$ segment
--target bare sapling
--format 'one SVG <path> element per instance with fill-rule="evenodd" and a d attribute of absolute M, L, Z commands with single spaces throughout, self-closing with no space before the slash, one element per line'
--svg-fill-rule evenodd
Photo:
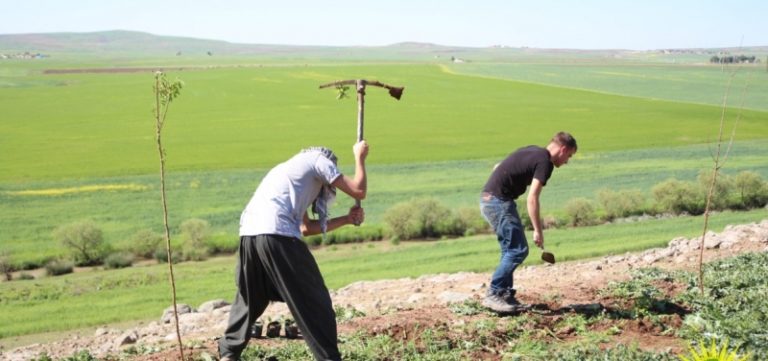
<path fill-rule="evenodd" d="M 154 111 L 156 136 L 156 141 L 160 164 L 160 183 L 163 217 L 167 262 L 169 270 L 169 279 L 171 284 L 173 312 L 179 351 L 180 356 L 180 360 L 184 361 L 183 345 L 180 332 L 177 308 L 176 292 L 175 281 L 173 271 L 172 252 L 168 219 L 168 215 L 165 184 L 165 151 L 162 145 L 162 131 L 170 104 L 173 100 L 179 96 L 183 83 L 179 80 L 171 81 L 167 80 L 166 75 L 160 71 L 155 72 L 155 83 L 154 87 L 155 103 Z"/>
<path fill-rule="evenodd" d="M 701 295 L 704 296 L 703 263 L 703 256 L 705 245 L 705 240 L 708 227 L 708 223 L 712 201 L 717 182 L 717 178 L 720 171 L 727 161 L 729 155 L 732 148 L 737 126 L 741 116 L 748 85 L 748 77 L 745 81 L 741 96 L 741 103 L 731 129 L 730 138 L 725 150 L 723 150 L 723 142 L 724 132 L 726 125 L 726 113 L 728 102 L 728 98 L 734 78 L 739 68 L 730 73 L 723 98 L 723 102 L 721 108 L 721 115 L 717 140 L 712 157 L 713 161 L 712 174 L 707 194 L 704 213 L 704 220 L 703 231 L 701 239 L 698 263 L 698 281 Z"/>

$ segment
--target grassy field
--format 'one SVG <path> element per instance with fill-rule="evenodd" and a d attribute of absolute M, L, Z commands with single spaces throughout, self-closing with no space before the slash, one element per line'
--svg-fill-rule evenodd
<path fill-rule="evenodd" d="M 726 105 L 734 112 L 741 108 L 754 109 L 764 111 L 768 110 L 768 73 L 764 64 L 719 66 L 706 64 L 667 64 L 583 63 L 572 64 L 554 63 L 483 63 L 453 64 L 448 68 L 455 73 L 551 85 L 645 98 L 722 106 L 727 93 Z"/>
<path fill-rule="evenodd" d="M 167 266 L 157 265 L 124 269 L 106 272 L 92 271 L 35 280 L 0 283 L 0 324 L 5 325 L 0 331 L 0 339 L 16 335 L 73 329 L 131 320 L 155 320 L 171 302 L 167 280 Z M 385 242 L 341 246 L 325 247 L 314 252 L 329 288 L 336 289 L 355 281 L 413 277 L 425 274 L 466 271 L 489 272 L 495 267 L 498 256 L 498 245 L 493 237 L 486 235 L 451 240 L 405 243 L 395 246 Z M 702 217 L 681 217 L 637 223 L 547 231 L 548 250 L 554 252 L 560 261 L 613 254 L 665 245 L 671 239 L 678 236 L 694 237 L 701 232 Z M 234 256 L 213 259 L 203 262 L 179 263 L 175 268 L 179 302 L 197 306 L 205 301 L 219 298 L 230 299 L 235 291 L 233 278 Z M 710 228 L 719 232 L 725 225 L 758 221 L 766 217 L 764 210 L 750 212 L 720 213 L 711 218 Z M 533 251 L 526 264 L 535 264 L 540 262 Z"/>
<path fill-rule="evenodd" d="M 46 259 L 63 254 L 64 250 L 52 237 L 53 230 L 58 226 L 90 218 L 104 230 L 105 239 L 119 248 L 126 247 L 133 234 L 142 229 L 149 228 L 159 232 L 162 226 L 157 176 L 147 175 L 6 184 L 0 195 L 0 228 L 6 230 L 0 234 L 0 242 L 17 265 L 27 261 L 39 263 Z M 595 198 L 596 191 L 604 187 L 612 189 L 640 189 L 651 200 L 650 190 L 653 185 L 672 177 L 693 182 L 700 170 L 709 168 L 711 161 L 708 145 L 679 147 L 592 153 L 580 152 L 568 165 L 557 170 L 542 195 L 543 215 L 559 215 L 566 200 L 576 197 Z M 419 197 L 433 197 L 449 207 L 477 207 L 477 198 L 493 164 L 500 159 L 401 164 L 373 164 L 369 167 L 371 192 L 365 203 L 369 224 L 382 224 L 385 211 L 396 203 Z M 176 172 L 168 175 L 168 194 L 171 226 L 175 228 L 188 218 L 201 218 L 211 223 L 213 234 L 224 234 L 235 244 L 239 215 L 264 173 L 265 169 L 187 172 Z M 756 171 L 768 180 L 768 166 L 763 155 L 768 153 L 768 144 L 764 141 L 743 141 L 736 143 L 724 173 L 733 175 L 742 170 Z M 338 215 L 353 203 L 342 197 L 332 211 Z"/>
<path fill-rule="evenodd" d="M 594 61 L 596 55 L 585 54 L 579 67 L 545 65 L 472 63 L 450 66 L 426 63 L 392 63 L 392 57 L 376 63 L 303 62 L 297 58 L 252 58 L 182 59 L 70 59 L 36 62 L 9 61 L 0 63 L 0 155 L 0 250 L 17 264 L 54 257 L 64 252 L 50 235 L 56 226 L 91 218 L 104 230 L 106 241 L 123 248 L 137 229 L 160 229 L 161 224 L 152 109 L 152 72 L 44 74 L 46 68 L 102 68 L 159 65 L 186 82 L 180 98 L 172 105 L 164 135 L 168 156 L 169 211 L 174 229 L 187 218 L 201 218 L 210 222 L 216 235 L 236 241 L 238 215 L 267 169 L 306 146 L 322 144 L 336 149 L 344 171 L 351 171 L 351 142 L 355 139 L 355 99 L 336 101 L 334 92 L 317 90 L 320 83 L 349 78 L 369 78 L 407 87 L 401 102 L 390 99 L 382 89 L 369 89 L 366 105 L 366 136 L 371 144 L 369 196 L 365 203 L 369 224 L 381 224 L 384 212 L 397 202 L 417 197 L 434 197 L 450 207 L 477 207 L 477 196 L 493 164 L 521 145 L 544 144 L 555 131 L 569 130 L 579 139 L 580 150 L 568 166 L 556 171 L 542 198 L 544 215 L 562 212 L 563 201 L 575 197 L 593 198 L 599 188 L 649 190 L 656 183 L 671 177 L 693 181 L 700 170 L 711 168 L 711 150 L 721 115 L 725 78 L 710 67 L 633 66 Z M 0 284 L 0 325 L 0 337 L 157 317 L 170 301 L 164 266 L 152 266 Z M 318 250 L 316 254 L 329 287 L 337 288 L 357 280 L 415 276 L 425 273 L 490 270 L 495 264 L 496 244 L 487 235 L 463 239 L 392 246 L 385 242 Z M 617 253 L 660 245 L 677 236 L 693 236 L 700 230 L 701 218 L 688 217 L 649 222 L 552 231 L 546 237 L 561 260 Z M 768 177 L 768 110 L 765 106 L 765 73 L 753 72 L 743 113 L 731 108 L 725 115 L 730 122 L 739 117 L 736 145 L 724 171 L 728 174 L 750 169 Z M 230 298 L 234 290 L 231 256 L 202 263 L 179 263 L 179 300 L 194 305 L 213 298 Z M 719 214 L 714 218 L 712 228 L 765 219 L 765 210 Z M 732 100 L 741 91 L 734 82 Z M 336 212 L 350 204 L 341 200 Z"/>
<path fill-rule="evenodd" d="M 516 145 L 542 142 L 558 130 L 567 129 L 577 136 L 584 152 L 665 147 L 705 143 L 713 138 L 721 112 L 719 107 L 620 96 L 518 82 L 450 74 L 433 65 L 298 66 L 192 70 L 170 73 L 171 78 L 178 76 L 187 82 L 181 96 L 172 106 L 165 132 L 169 171 L 268 168 L 305 145 L 323 144 L 338 150 L 345 164 L 350 162 L 346 152 L 355 136 L 355 100 L 336 101 L 334 92 L 317 90 L 318 84 L 344 78 L 374 78 L 407 87 L 401 102 L 391 99 L 382 91 L 370 89 L 366 107 L 366 135 L 373 145 L 370 163 L 391 164 L 477 159 L 502 156 Z M 23 78 L 39 85 L 0 87 L 0 108 L 4 109 L 4 120 L 0 125 L 0 154 L 13 154 L 0 164 L 0 183 L 153 173 L 157 167 L 153 145 L 151 73 L 104 74 L 65 74 L 45 75 L 34 72 Z M 768 133 L 768 112 L 744 110 L 739 126 L 739 139 L 763 139 Z"/>

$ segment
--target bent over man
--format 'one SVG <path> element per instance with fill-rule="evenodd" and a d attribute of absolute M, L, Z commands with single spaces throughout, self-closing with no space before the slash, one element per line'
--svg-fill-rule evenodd
<path fill-rule="evenodd" d="M 319 147 L 304 149 L 287 161 L 276 166 L 264 177 L 241 216 L 239 256 L 236 272 L 237 293 L 230 312 L 229 322 L 224 335 L 219 341 L 220 360 L 238 360 L 249 340 L 249 330 L 271 301 L 280 301 L 286 303 L 316 360 L 342 360 L 337 345 L 336 319 L 330 296 L 316 262 L 301 237 L 326 232 L 348 224 L 360 224 L 364 219 L 364 210 L 353 206 L 345 216 L 328 219 L 328 208 L 334 199 L 338 189 L 355 199 L 363 200 L 367 192 L 365 161 L 368 151 L 368 144 L 362 140 L 354 145 L 355 173 L 351 178 L 339 172 L 336 156 L 330 149 Z M 306 213 L 310 206 L 319 219 L 311 220 Z"/>
<path fill-rule="evenodd" d="M 535 244 L 541 248 L 545 244 L 540 217 L 540 194 L 555 168 L 567 164 L 572 155 L 577 151 L 576 141 L 569 133 L 559 132 L 554 136 L 546 147 L 529 146 L 518 149 L 496 166 L 484 187 L 480 202 L 481 213 L 497 235 L 501 253 L 500 262 L 492 276 L 488 292 L 482 304 L 492 310 L 498 312 L 513 312 L 519 308 L 513 281 L 513 272 L 525 260 L 529 251 L 524 229 L 517 210 L 516 199 L 525 192 L 530 184 L 527 199 L 527 211 L 534 229 L 533 236 Z"/>

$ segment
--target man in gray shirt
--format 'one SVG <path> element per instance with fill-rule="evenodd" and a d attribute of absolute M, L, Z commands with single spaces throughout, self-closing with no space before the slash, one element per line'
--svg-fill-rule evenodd
<path fill-rule="evenodd" d="M 365 199 L 367 191 L 367 180 L 365 168 L 368 146 L 364 140 L 354 145 L 355 167 L 354 178 L 339 173 L 336 155 L 327 148 L 318 147 L 305 149 L 287 161 L 276 166 L 264 177 L 241 216 L 239 257 L 236 278 L 238 289 L 224 336 L 219 341 L 220 360 L 237 360 L 247 345 L 250 335 L 249 330 L 271 301 L 285 301 L 316 360 L 342 360 L 338 349 L 335 315 L 330 296 L 316 262 L 301 237 L 326 232 L 348 224 L 360 224 L 364 219 L 364 210 L 353 206 L 346 215 L 329 219 L 327 207 L 333 202 L 337 188 L 357 200 Z M 306 212 L 310 206 L 319 219 L 310 219 Z"/>

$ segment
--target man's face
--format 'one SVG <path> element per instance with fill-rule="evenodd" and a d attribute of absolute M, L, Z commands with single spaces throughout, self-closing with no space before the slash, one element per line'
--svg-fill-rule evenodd
<path fill-rule="evenodd" d="M 575 154 L 576 150 L 566 147 L 560 147 L 559 151 L 556 156 L 553 160 L 553 165 L 554 163 L 555 167 L 559 167 L 563 165 L 568 163 L 569 159 Z"/>

